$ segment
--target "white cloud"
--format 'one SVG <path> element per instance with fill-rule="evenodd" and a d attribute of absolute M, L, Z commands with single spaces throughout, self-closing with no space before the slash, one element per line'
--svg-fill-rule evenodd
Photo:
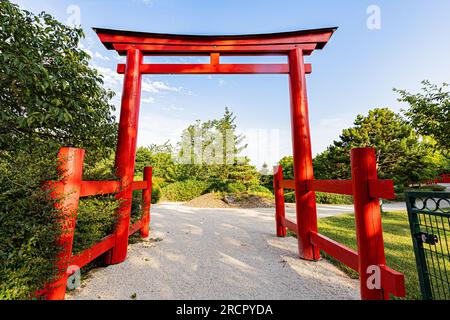
<path fill-rule="evenodd" d="M 328 118 L 322 119 L 316 124 L 313 123 L 311 127 L 312 144 L 313 152 L 313 156 L 326 150 L 328 146 L 332 144 L 334 140 L 337 140 L 343 129 L 350 127 L 354 118 L 354 114 L 344 118 Z"/>
<path fill-rule="evenodd" d="M 136 3 L 140 3 L 145 5 L 152 6 L 154 1 L 155 0 L 131 0 Z"/>
<path fill-rule="evenodd" d="M 155 102 L 155 98 L 151 97 L 149 97 L 141 99 L 141 102 L 144 103 L 151 104 Z"/>
<path fill-rule="evenodd" d="M 88 48 L 89 46 L 89 44 L 87 48 L 83 43 L 80 42 L 79 44 L 79 48 L 83 50 L 93 59 L 98 59 L 104 61 L 108 61 L 112 60 L 108 57 L 104 55 L 103 55 L 99 52 L 98 51 L 94 52 Z"/>
<path fill-rule="evenodd" d="M 167 83 L 159 81 L 151 81 L 148 79 L 143 79 L 142 84 L 142 92 L 147 93 L 151 93 L 155 94 L 167 92 L 180 93 L 184 93 L 188 95 L 189 91 L 185 91 L 183 87 L 175 87 L 171 86 Z M 111 88 L 121 86 L 124 76 L 117 73 L 116 71 L 106 67 L 99 66 L 94 63 L 94 67 L 103 75 L 105 84 L 106 85 Z"/>
<path fill-rule="evenodd" d="M 166 83 L 159 81 L 151 81 L 145 78 L 142 82 L 142 90 L 143 92 L 154 93 L 158 93 L 166 91 L 169 92 L 176 92 L 178 93 L 182 91 L 182 88 L 173 87 L 169 85 Z"/>
<path fill-rule="evenodd" d="M 104 82 L 107 87 L 112 90 L 117 91 L 121 85 L 123 80 L 123 76 L 118 74 L 117 72 L 109 68 L 99 66 L 94 64 L 94 68 L 96 68 L 103 77 Z"/>
<path fill-rule="evenodd" d="M 146 114 L 142 115 L 139 122 L 138 145 L 141 146 L 147 146 L 151 144 L 162 144 L 169 140 L 174 144 L 178 141 L 184 129 L 190 124 L 190 120 L 181 119 L 152 112 L 151 114 Z"/>
<path fill-rule="evenodd" d="M 95 58 L 97 58 L 104 61 L 110 61 L 110 58 L 101 54 L 102 53 L 96 52 L 95 53 Z"/>
<path fill-rule="evenodd" d="M 85 48 L 81 50 L 85 51 L 91 58 L 94 57 L 94 53 L 90 50 L 86 48 Z"/>
<path fill-rule="evenodd" d="M 319 123 L 319 126 L 326 127 L 341 128 L 345 121 L 343 119 L 339 118 L 324 118 L 326 119 L 321 119 Z"/>
<path fill-rule="evenodd" d="M 90 57 L 93 57 L 94 55 L 94 53 L 89 49 L 84 46 L 83 43 L 80 42 L 79 44 L 79 48 L 86 52 Z"/>
<path fill-rule="evenodd" d="M 177 107 L 172 105 L 170 106 L 163 107 L 163 110 L 170 111 L 182 111 L 186 110 L 182 107 Z"/>

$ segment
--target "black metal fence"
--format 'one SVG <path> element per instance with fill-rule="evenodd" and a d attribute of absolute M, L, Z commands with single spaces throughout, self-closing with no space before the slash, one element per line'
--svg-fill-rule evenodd
<path fill-rule="evenodd" d="M 419 278 L 423 299 L 430 300 L 450 300 L 450 197 L 450 193 L 446 192 L 409 192 L 405 194 L 414 247 Z"/>

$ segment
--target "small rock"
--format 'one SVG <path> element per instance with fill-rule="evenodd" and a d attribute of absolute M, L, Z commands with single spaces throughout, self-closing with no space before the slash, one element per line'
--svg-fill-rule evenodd
<path fill-rule="evenodd" d="M 225 195 L 223 199 L 225 203 L 230 204 L 235 204 L 236 202 L 236 197 L 231 195 Z"/>

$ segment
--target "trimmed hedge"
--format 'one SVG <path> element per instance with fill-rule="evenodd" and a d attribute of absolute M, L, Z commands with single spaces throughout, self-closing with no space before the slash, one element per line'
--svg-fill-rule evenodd
<path fill-rule="evenodd" d="M 263 186 L 259 185 L 260 186 L 255 186 L 249 189 L 249 192 L 257 195 L 261 195 L 266 196 L 270 198 L 272 198 L 274 197 L 272 191 L 267 188 Z"/>
<path fill-rule="evenodd" d="M 235 183 L 229 183 L 227 186 L 227 188 L 226 192 L 231 193 L 236 193 L 245 192 L 247 188 L 246 187 L 243 183 L 237 182 L 233 182 Z"/>
<path fill-rule="evenodd" d="M 397 187 L 395 191 L 396 193 L 396 197 L 395 201 L 399 201 L 402 202 L 406 201 L 406 200 L 405 192 L 441 192 L 446 190 L 446 187 L 445 187 L 441 185 L 424 185 L 426 186 L 414 187 L 407 188 L 401 187 Z"/>
<path fill-rule="evenodd" d="M 162 190 L 159 184 L 155 182 L 153 182 L 152 185 L 152 204 L 156 204 L 157 203 L 161 200 L 162 196 Z"/>
<path fill-rule="evenodd" d="M 331 194 L 327 193 L 316 192 L 316 200 L 317 204 L 327 204 L 344 205 L 348 205 L 353 204 L 353 197 L 346 195 Z M 295 203 L 295 193 L 293 192 L 288 192 L 290 193 L 285 193 L 285 202 L 288 203 Z"/>
<path fill-rule="evenodd" d="M 296 198 L 295 197 L 295 192 L 288 192 L 284 194 L 284 197 L 285 203 L 295 203 Z"/>
<path fill-rule="evenodd" d="M 353 204 L 353 196 L 334 194 L 317 192 L 316 195 L 316 200 L 318 204 L 334 204 L 349 205 Z"/>
<path fill-rule="evenodd" d="M 189 201 L 206 193 L 209 188 L 210 184 L 204 181 L 194 180 L 187 180 L 173 183 L 168 185 L 162 189 L 163 199 L 169 201 Z"/>

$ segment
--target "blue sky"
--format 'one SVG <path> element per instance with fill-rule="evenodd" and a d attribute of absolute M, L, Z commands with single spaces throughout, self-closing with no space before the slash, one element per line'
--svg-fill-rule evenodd
<path fill-rule="evenodd" d="M 87 35 L 82 47 L 93 56 L 92 64 L 105 75 L 105 85 L 117 92 L 115 103 L 120 101 L 122 76 L 115 74 L 116 64 L 123 60 L 114 52 L 105 50 L 90 27 L 98 27 L 167 33 L 196 34 L 239 34 L 277 32 L 305 29 L 338 26 L 338 30 L 324 50 L 315 52 L 308 60 L 313 66 L 313 72 L 307 79 L 314 155 L 322 151 L 339 135 L 343 128 L 350 126 L 357 114 L 364 114 L 374 107 L 389 107 L 397 112 L 402 107 L 392 89 L 396 87 L 415 91 L 420 90 L 420 81 L 427 79 L 435 83 L 450 82 L 450 0 L 425 1 L 387 0 L 317 0 L 313 1 L 217 0 L 213 1 L 191 0 L 39 0 L 12 0 L 32 12 L 48 11 L 61 21 L 70 23 L 78 18 Z M 282 156 L 291 154 L 288 76 L 184 76 L 145 76 L 142 97 L 139 140 L 139 145 L 164 142 L 169 139 L 175 142 L 182 129 L 197 119 L 207 120 L 221 115 L 225 106 L 229 106 L 238 116 L 238 124 L 253 144 L 247 153 L 259 167 L 264 161 L 272 165 Z M 381 29 L 372 30 L 367 27 L 367 8 L 371 5 L 379 6 L 381 15 Z M 176 62 L 202 62 L 197 57 Z M 280 58 L 267 58 L 264 62 L 278 62 Z M 250 139 L 259 136 L 259 140 Z"/>

